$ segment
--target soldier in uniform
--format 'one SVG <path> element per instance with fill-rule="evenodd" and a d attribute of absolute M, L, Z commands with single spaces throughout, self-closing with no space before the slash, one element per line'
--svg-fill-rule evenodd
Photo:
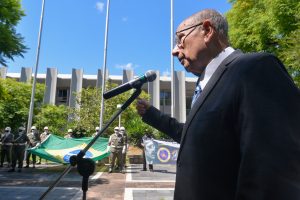
<path fill-rule="evenodd" d="M 74 138 L 73 130 L 72 129 L 68 129 L 68 131 L 66 135 L 63 137 L 67 139 L 70 138 Z"/>
<path fill-rule="evenodd" d="M 51 134 L 49 131 L 48 127 L 46 127 L 48 126 L 44 127 L 44 132 L 40 134 L 40 138 L 41 142 L 44 142 Z"/>
<path fill-rule="evenodd" d="M 98 127 L 95 128 L 95 133 L 91 136 L 94 137 L 99 133 L 100 128 Z"/>
<path fill-rule="evenodd" d="M 32 148 L 37 146 L 41 142 L 40 137 L 37 130 L 35 126 L 32 126 L 31 131 L 31 132 L 27 134 L 28 137 L 30 141 L 28 147 L 28 148 Z M 26 164 L 25 168 L 29 168 L 30 157 L 32 154 L 33 168 L 35 168 L 36 159 L 36 155 L 33 154 L 28 151 L 27 153 L 26 160 Z"/>
<path fill-rule="evenodd" d="M 120 131 L 119 129 L 121 135 L 123 136 L 124 142 L 124 146 L 122 152 L 122 160 L 123 164 L 122 162 L 124 169 L 126 166 L 126 156 L 128 148 L 128 136 L 126 132 L 125 127 L 120 127 Z"/>
<path fill-rule="evenodd" d="M 49 129 L 46 125 L 44 128 L 44 132 L 40 134 L 41 143 L 45 141 L 51 134 L 49 131 Z M 43 158 L 39 157 L 39 162 L 36 164 L 41 164 L 42 159 Z"/>
<path fill-rule="evenodd" d="M 25 150 L 26 148 L 26 143 L 29 143 L 30 141 L 27 135 L 26 136 L 25 128 L 23 127 L 19 127 L 18 132 L 19 133 L 14 134 L 13 146 L 12 151 L 12 168 L 7 172 L 14 172 L 18 160 L 18 172 L 21 172 L 23 167 L 23 163 Z"/>
<path fill-rule="evenodd" d="M 113 171 L 115 163 L 116 158 L 117 160 L 117 162 L 120 169 L 123 173 L 122 156 L 122 151 L 124 147 L 124 139 L 122 135 L 121 135 L 119 131 L 119 127 L 115 127 L 114 130 L 114 134 L 111 135 L 109 139 L 108 145 L 110 146 L 110 150 L 111 154 L 110 157 L 111 165 L 110 163 L 109 173 L 111 173 Z"/>
<path fill-rule="evenodd" d="M 2 147 L 1 148 L 1 160 L 0 167 L 3 167 L 3 164 L 6 156 L 6 159 L 8 163 L 8 167 L 10 166 L 11 162 L 11 152 L 13 143 L 13 134 L 11 133 L 11 129 L 10 127 L 6 127 L 5 130 L 5 132 L 1 138 Z"/>

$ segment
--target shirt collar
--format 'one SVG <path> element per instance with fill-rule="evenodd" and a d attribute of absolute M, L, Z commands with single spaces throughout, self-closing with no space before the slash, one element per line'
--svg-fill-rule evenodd
<path fill-rule="evenodd" d="M 231 47 L 227 47 L 222 51 L 213 59 L 212 59 L 203 72 L 199 78 L 200 82 L 200 85 L 203 90 L 204 88 L 211 77 L 216 70 L 224 59 L 228 57 L 230 54 L 234 52 L 234 49 Z"/>

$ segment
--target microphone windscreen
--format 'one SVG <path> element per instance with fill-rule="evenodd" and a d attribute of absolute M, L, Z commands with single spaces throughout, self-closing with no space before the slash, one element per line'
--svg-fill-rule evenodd
<path fill-rule="evenodd" d="M 145 75 L 145 76 L 149 82 L 151 82 L 155 80 L 157 75 L 156 76 L 156 72 L 152 70 L 150 70 L 146 72 Z"/>

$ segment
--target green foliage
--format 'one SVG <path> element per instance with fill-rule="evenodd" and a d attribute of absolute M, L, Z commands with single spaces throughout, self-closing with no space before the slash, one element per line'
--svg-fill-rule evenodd
<path fill-rule="evenodd" d="M 0 130 L 9 125 L 12 129 L 17 129 L 18 127 L 27 123 L 28 117 L 29 109 L 31 94 L 32 85 L 30 84 L 18 82 L 12 79 L 0 79 L 0 84 L 2 89 L 2 94 L 0 98 Z M 40 84 L 36 84 L 36 90 L 34 102 L 35 106 L 34 107 L 34 114 L 37 114 L 39 111 L 42 103 L 44 91 L 44 85 Z"/>
<path fill-rule="evenodd" d="M 293 31 L 286 37 L 279 41 L 280 49 L 278 53 L 279 58 L 284 62 L 287 68 L 294 80 L 294 81 L 299 88 L 300 86 L 300 36 L 300 14 L 298 14 L 297 17 L 298 21 L 297 25 L 297 29 Z M 299 11 L 300 13 L 300 9 L 298 9 Z"/>
<path fill-rule="evenodd" d="M 80 107 L 81 108 L 72 108 L 69 113 L 69 116 L 72 116 L 71 122 L 69 123 L 69 127 L 75 129 L 79 130 L 83 130 L 86 132 L 86 136 L 91 136 L 95 131 L 95 127 L 99 126 L 99 118 L 101 106 L 101 89 L 93 88 L 87 88 L 76 94 L 77 97 L 76 100 Z M 124 126 L 132 143 L 137 143 L 144 134 L 146 129 L 153 130 L 151 127 L 142 122 L 140 117 L 137 113 L 135 106 L 135 102 L 133 102 L 126 110 L 122 112 L 121 117 L 121 126 Z M 105 126 L 114 114 L 118 110 L 117 105 L 122 104 L 131 96 L 132 91 L 129 91 L 108 100 L 105 100 L 104 105 L 105 109 L 103 118 L 103 127 Z M 109 137 L 113 132 L 114 127 L 119 126 L 119 119 L 117 118 L 109 127 L 106 132 L 101 136 L 105 137 Z M 106 85 L 106 91 L 116 87 L 118 85 L 111 83 L 109 80 Z M 148 99 L 150 97 L 144 91 L 139 97 Z"/>
<path fill-rule="evenodd" d="M 300 24 L 299 26 L 300 1 L 290 0 L 229 0 L 233 5 L 231 10 L 226 15 L 229 25 L 229 33 L 233 47 L 241 49 L 245 52 L 262 51 L 273 53 L 279 57 L 289 69 L 296 83 L 299 78 L 297 71 L 299 71 L 300 66 L 299 62 Z"/>
<path fill-rule="evenodd" d="M 57 106 L 55 105 L 44 105 L 41 109 L 39 113 L 35 116 L 35 123 L 38 129 L 38 130 L 42 130 L 46 126 L 49 128 L 50 132 L 63 137 L 66 132 L 67 132 L 67 128 L 68 110 L 66 106 L 62 105 Z"/>
<path fill-rule="evenodd" d="M 293 31 L 297 29 L 297 18 L 296 16 L 300 10 L 294 8 L 299 7 L 299 2 L 292 0 L 237 0 L 233 5 L 232 9 L 226 14 L 230 28 L 229 33 L 231 38 L 231 42 L 234 47 L 239 48 L 247 52 L 252 51 L 267 51 L 276 53 L 279 47 L 278 44 L 280 40 L 288 36 Z"/>
<path fill-rule="evenodd" d="M 21 5 L 20 0 L 1 0 L 0 3 L 0 64 L 5 65 L 6 62 L 5 59 L 6 58 L 13 60 L 14 55 L 15 56 L 22 56 L 26 49 L 25 45 L 23 43 L 24 38 L 19 34 L 16 31 L 15 27 L 18 23 L 20 21 L 21 17 L 25 15 L 23 10 L 21 9 Z"/>
<path fill-rule="evenodd" d="M 87 134 L 87 136 L 91 136 L 95 131 L 95 127 L 100 125 L 99 124 L 99 118 L 101 102 L 101 95 L 100 97 L 101 92 L 99 89 L 95 88 L 89 88 L 85 89 L 81 89 L 83 90 L 81 92 L 76 94 L 76 101 L 80 108 L 70 108 L 69 114 L 70 122 L 68 126 L 73 129 L 81 130 L 85 130 Z"/>
<path fill-rule="evenodd" d="M 141 118 L 137 113 L 135 106 L 136 106 L 136 99 L 126 110 L 122 112 L 121 117 L 121 126 L 124 126 L 126 129 L 130 143 L 134 144 L 138 144 L 139 143 L 141 138 L 144 134 L 146 129 L 154 133 L 154 129 L 150 126 L 142 122 Z M 122 94 L 117 96 L 110 99 L 105 102 L 105 111 L 104 122 L 107 122 L 111 117 L 114 112 L 117 111 L 117 105 L 125 103 L 133 93 L 133 89 Z M 115 120 L 108 130 L 108 134 L 112 134 L 113 132 L 113 128 L 118 125 L 118 120 Z M 149 95 L 143 91 L 142 92 L 138 98 L 149 99 Z M 109 90 L 115 87 L 116 87 L 116 85 L 109 82 L 108 82 L 107 86 L 107 90 Z"/>

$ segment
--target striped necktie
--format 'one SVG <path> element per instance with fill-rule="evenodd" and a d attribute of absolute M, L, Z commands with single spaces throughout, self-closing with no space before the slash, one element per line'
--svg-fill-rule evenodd
<path fill-rule="evenodd" d="M 192 100 L 191 107 L 192 108 L 197 99 L 200 95 L 202 91 L 201 87 L 199 81 L 200 83 L 200 79 L 199 78 L 196 84 L 196 86 Z"/>

